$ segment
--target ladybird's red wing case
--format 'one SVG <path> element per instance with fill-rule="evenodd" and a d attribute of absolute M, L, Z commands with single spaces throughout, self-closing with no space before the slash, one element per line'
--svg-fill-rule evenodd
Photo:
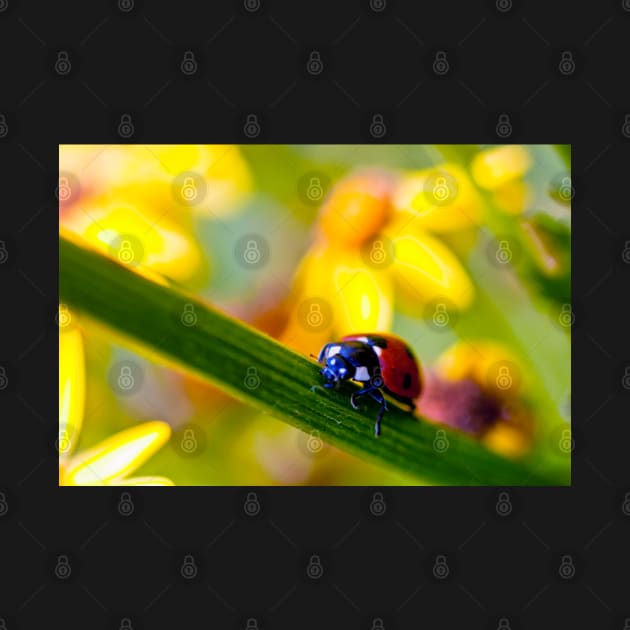
<path fill-rule="evenodd" d="M 343 337 L 343 341 L 359 341 L 371 345 L 378 356 L 386 389 L 397 396 L 411 399 L 415 398 L 420 394 L 422 385 L 418 362 L 412 351 L 402 339 L 389 334 L 361 334 L 357 333 Z"/>

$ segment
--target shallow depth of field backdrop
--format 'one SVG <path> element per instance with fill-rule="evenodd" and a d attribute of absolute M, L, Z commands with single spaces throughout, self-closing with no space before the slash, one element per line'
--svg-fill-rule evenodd
<path fill-rule="evenodd" d="M 331 145 L 61 146 L 58 194 L 61 236 L 113 259 L 158 283 L 182 287 L 217 309 L 264 332 L 305 357 L 317 355 L 322 345 L 352 332 L 392 332 L 406 339 L 420 360 L 426 390 L 417 402 L 419 414 L 435 423 L 434 450 L 445 449 L 439 423 L 462 430 L 500 457 L 524 460 L 531 469 L 570 469 L 570 334 L 573 317 L 570 292 L 570 212 L 572 193 L 567 146 L 337 146 Z M 68 305 L 60 303 L 60 484 L 241 485 L 339 484 L 352 485 L 422 484 L 430 481 L 346 453 L 325 443 L 317 432 L 306 433 L 237 400 L 197 376 L 173 367 Z M 197 314 L 191 304 L 174 323 L 194 331 Z M 255 394 L 260 376 L 254 367 L 243 374 L 243 385 Z M 364 419 L 371 432 L 374 420 L 371 406 Z M 381 427 L 384 434 L 392 421 L 386 413 Z M 306 390 L 303 404 L 314 404 Z"/>

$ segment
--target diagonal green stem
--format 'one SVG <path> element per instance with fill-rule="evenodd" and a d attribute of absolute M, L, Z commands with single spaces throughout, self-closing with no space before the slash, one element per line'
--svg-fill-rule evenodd
<path fill-rule="evenodd" d="M 96 319 L 186 370 L 194 372 L 243 401 L 307 432 L 318 432 L 321 438 L 339 448 L 434 484 L 487 485 L 540 485 L 569 483 L 568 471 L 547 476 L 531 470 L 522 463 L 503 458 L 487 450 L 476 441 L 456 431 L 445 430 L 448 447 L 444 453 L 434 447 L 437 425 L 411 416 L 392 404 L 384 419 L 381 438 L 375 438 L 372 431 L 377 407 L 371 406 L 364 412 L 353 411 L 349 404 L 350 384 L 336 392 L 313 386 L 321 383 L 318 365 L 248 326 L 219 312 L 177 288 L 153 282 L 109 258 L 61 237 L 59 246 L 60 300 Z M 191 308 L 197 319 L 193 326 L 183 326 L 180 315 Z M 247 386 L 246 377 L 255 373 L 260 382 L 254 389 Z"/>

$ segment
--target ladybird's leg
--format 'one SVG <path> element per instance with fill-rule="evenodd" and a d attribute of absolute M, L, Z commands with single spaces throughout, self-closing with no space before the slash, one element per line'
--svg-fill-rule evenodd
<path fill-rule="evenodd" d="M 375 436 L 379 437 L 380 433 L 380 424 L 384 414 L 388 409 L 386 401 L 380 389 L 374 387 L 369 393 L 372 398 L 381 405 L 375 424 Z"/>
<path fill-rule="evenodd" d="M 360 410 L 360 406 L 354 401 L 360 396 L 362 396 L 371 392 L 373 388 L 371 387 L 367 387 L 352 393 L 350 398 L 351 406 L 356 410 Z"/>

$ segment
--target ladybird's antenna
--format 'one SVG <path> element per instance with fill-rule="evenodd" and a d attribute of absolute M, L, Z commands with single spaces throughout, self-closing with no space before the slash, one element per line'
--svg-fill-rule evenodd
<path fill-rule="evenodd" d="M 314 359 L 317 360 L 318 360 L 318 357 L 317 356 L 312 354 L 311 352 L 309 355 L 309 356 Z"/>

